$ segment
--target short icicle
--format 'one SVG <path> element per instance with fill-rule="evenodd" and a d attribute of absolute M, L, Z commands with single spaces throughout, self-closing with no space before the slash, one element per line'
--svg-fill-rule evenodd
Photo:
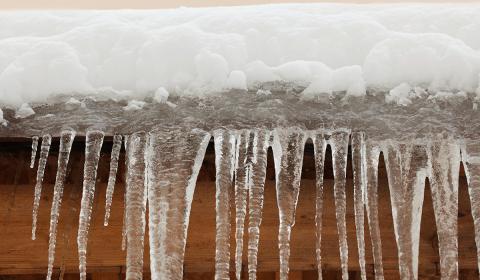
<path fill-rule="evenodd" d="M 236 148 L 235 186 L 235 193 L 236 225 L 235 238 L 236 242 L 235 259 L 235 267 L 236 279 L 240 280 L 242 268 L 243 242 L 244 232 L 244 226 L 248 200 L 248 189 L 251 173 L 251 154 L 253 151 L 253 143 L 254 139 L 253 135 L 253 131 L 245 130 L 240 132 L 237 139 Z"/>
<path fill-rule="evenodd" d="M 109 175 L 106 193 L 105 211 L 104 226 L 108 226 L 112 201 L 117 174 L 119 157 L 122 143 L 122 135 L 113 135 L 113 142 L 111 154 L 110 165 Z"/>
<path fill-rule="evenodd" d="M 364 225 L 364 213 L 365 209 L 364 192 L 366 188 L 366 158 L 365 136 L 363 132 L 354 132 L 351 137 L 353 177 L 354 189 L 354 205 L 355 217 L 356 235 L 358 247 L 359 262 L 361 275 L 361 280 L 366 280 L 365 259 L 365 248 Z"/>
<path fill-rule="evenodd" d="M 477 251 L 477 262 L 479 270 L 480 268 L 480 144 L 478 140 L 465 139 L 465 144 L 462 150 L 462 160 L 464 164 L 465 172 L 467 180 L 470 199 L 473 220 L 474 224 L 475 234 L 475 240 Z"/>
<path fill-rule="evenodd" d="M 145 233 L 147 195 L 147 191 L 145 181 L 145 172 L 146 166 L 145 162 L 146 132 L 136 132 L 129 136 L 127 152 L 128 153 L 126 181 L 125 221 L 126 237 L 126 248 L 127 252 L 126 261 L 126 280 L 141 280 L 143 276 L 144 237 Z"/>
<path fill-rule="evenodd" d="M 299 192 L 300 188 L 301 174 L 303 162 L 304 148 L 306 138 L 306 134 L 301 129 L 295 128 L 287 129 L 274 129 L 274 138 L 272 147 L 274 156 L 276 179 L 276 191 L 280 222 L 279 229 L 279 242 L 280 280 L 287 280 L 289 271 L 290 241 L 291 230 L 295 222 L 295 215 Z"/>
<path fill-rule="evenodd" d="M 349 133 L 345 131 L 335 131 L 330 137 L 329 142 L 332 152 L 334 179 L 334 194 L 336 213 L 337 227 L 339 238 L 339 245 L 342 274 L 342 280 L 348 280 L 348 250 L 346 224 L 346 173 L 349 137 Z"/>
<path fill-rule="evenodd" d="M 431 170 L 429 178 L 438 237 L 440 262 L 441 279 L 458 279 L 458 241 L 457 232 L 458 210 L 458 189 L 460 161 L 460 147 L 452 140 L 435 141 L 431 144 L 429 153 Z"/>
<path fill-rule="evenodd" d="M 324 166 L 326 147 L 326 143 L 324 135 L 321 131 L 320 133 L 316 133 L 313 137 L 314 151 L 315 166 L 316 180 L 316 186 L 315 205 L 316 209 L 315 218 L 316 251 L 316 263 L 318 275 L 318 280 L 322 280 L 322 270 L 321 237 L 323 221 L 323 206 Z"/>
<path fill-rule="evenodd" d="M 32 144 L 31 157 L 30 168 L 33 168 L 35 164 L 36 156 L 38 147 L 39 137 L 37 136 L 33 136 L 32 139 Z"/>
<path fill-rule="evenodd" d="M 51 136 L 48 134 L 42 136 L 42 143 L 40 153 L 39 161 L 37 169 L 35 190 L 34 191 L 34 199 L 32 215 L 32 240 L 36 240 L 36 232 L 38 211 L 41 197 L 43 179 L 48 157 L 51 144 Z"/>
<path fill-rule="evenodd" d="M 49 238 L 48 261 L 48 268 L 46 280 L 50 280 L 52 275 L 55 254 L 56 238 L 57 228 L 60 212 L 63 193 L 64 185 L 70 153 L 73 141 L 75 136 L 75 132 L 71 130 L 66 130 L 61 133 L 60 139 L 60 143 L 57 168 L 56 179 L 54 187 L 54 194 L 52 202 L 50 224 Z"/>
<path fill-rule="evenodd" d="M 235 145 L 236 133 L 228 130 L 220 129 L 214 131 L 215 156 L 216 178 L 216 235 L 215 266 L 215 279 L 230 279 L 229 273 L 230 269 L 229 265 L 230 263 L 230 193 L 232 193 L 233 176 L 235 167 Z"/>
<path fill-rule="evenodd" d="M 269 144 L 270 133 L 268 131 L 261 129 L 256 129 L 254 130 L 251 165 L 248 188 L 248 207 L 249 213 L 248 236 L 248 274 L 250 280 L 256 280 L 258 250 L 260 233 L 260 228 L 262 217 L 264 194 L 264 188 L 266 175 L 267 161 L 267 155 Z"/>
<path fill-rule="evenodd" d="M 418 262 L 420 229 L 425 181 L 428 169 L 427 145 L 388 143 L 384 151 L 389 183 L 393 219 L 398 251 L 400 279 L 418 279 Z"/>
<path fill-rule="evenodd" d="M 86 264 L 88 232 L 90 224 L 91 217 L 94 198 L 98 164 L 104 137 L 104 133 L 100 131 L 88 131 L 86 135 L 85 154 L 83 189 L 79 219 L 79 223 L 77 239 L 79 262 L 80 280 L 86 280 Z"/>
<path fill-rule="evenodd" d="M 382 253 L 382 249 L 379 220 L 378 213 L 378 167 L 380 152 L 380 146 L 378 143 L 367 140 L 366 143 L 366 178 L 367 184 L 366 188 L 365 199 L 369 229 L 372 248 L 374 266 L 375 280 L 384 280 Z"/>
<path fill-rule="evenodd" d="M 210 134 L 200 129 L 188 130 L 176 129 L 170 129 L 163 131 L 149 132 L 148 146 L 146 152 L 149 219 L 150 265 L 151 279 L 156 280 L 168 279 L 172 280 L 183 279 L 183 266 L 190 212 L 197 179 L 210 138 Z"/>

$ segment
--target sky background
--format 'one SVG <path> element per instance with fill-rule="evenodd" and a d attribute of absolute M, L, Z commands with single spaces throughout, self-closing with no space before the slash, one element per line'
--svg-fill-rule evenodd
<path fill-rule="evenodd" d="M 354 3 L 399 3 L 407 1 L 395 0 L 319 0 L 315 1 L 295 0 L 79 0 L 0 0 L 0 9 L 142 9 L 165 8 L 171 8 L 183 6 L 191 7 L 214 6 L 246 5 L 272 3 L 305 2 L 334 2 L 339 3 L 343 2 Z M 480 3 L 480 0 L 464 0 L 460 1 L 454 0 L 417 0 L 416 2 L 427 2 L 431 3 L 438 2 L 476 2 Z"/>

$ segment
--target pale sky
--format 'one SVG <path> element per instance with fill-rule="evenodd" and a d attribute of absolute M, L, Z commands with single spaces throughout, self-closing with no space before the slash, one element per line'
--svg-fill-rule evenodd
<path fill-rule="evenodd" d="M 213 6 L 249 5 L 256 4 L 274 3 L 309 2 L 334 2 L 339 3 L 343 2 L 354 3 L 400 3 L 406 1 L 396 0 L 315 0 L 311 1 L 299 0 L 0 0 L 0 9 L 141 9 L 170 8 L 184 6 L 190 7 Z M 412 2 L 426 2 L 430 3 L 439 2 L 476 2 L 480 3 L 480 0 L 464 0 L 460 1 L 452 0 L 418 0 Z"/>

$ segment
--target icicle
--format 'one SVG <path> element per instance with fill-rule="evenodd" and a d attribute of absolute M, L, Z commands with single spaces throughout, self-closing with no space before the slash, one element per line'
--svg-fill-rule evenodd
<path fill-rule="evenodd" d="M 121 247 L 122 251 L 125 251 L 126 247 L 127 240 L 126 227 L 126 193 L 127 189 L 125 185 L 124 194 L 124 211 L 123 215 L 122 232 L 122 240 Z M 125 159 L 125 164 L 126 170 L 128 167 L 128 135 L 125 135 L 124 138 Z"/>
<path fill-rule="evenodd" d="M 316 208 L 315 220 L 316 230 L 315 232 L 316 236 L 316 255 L 318 278 L 320 280 L 322 280 L 321 249 L 321 237 L 322 227 L 323 205 L 323 193 L 324 165 L 326 146 L 326 142 L 323 133 L 318 133 L 313 137 L 314 145 L 315 168 L 316 174 L 316 196 L 315 200 Z"/>
<path fill-rule="evenodd" d="M 179 130 L 156 131 L 150 133 L 146 154 L 149 216 L 149 231 L 151 278 L 155 280 L 166 279 L 183 279 L 183 264 L 191 206 L 197 178 L 211 135 L 202 130 L 196 129 L 191 131 Z"/>
<path fill-rule="evenodd" d="M 260 233 L 260 227 L 262 219 L 263 202 L 264 196 L 264 188 L 267 164 L 267 154 L 269 143 L 270 133 L 265 130 L 254 130 L 253 148 L 252 146 L 253 153 L 251 160 L 252 162 L 250 170 L 248 189 L 249 193 L 248 206 L 249 211 L 248 240 L 248 269 L 249 279 L 252 280 L 256 279 L 257 263 L 257 258 Z"/>
<path fill-rule="evenodd" d="M 37 152 L 39 137 L 37 136 L 33 136 L 32 139 L 32 146 L 31 157 L 30 168 L 33 168 L 34 166 Z"/>
<path fill-rule="evenodd" d="M 458 209 L 458 186 L 460 162 L 460 148 L 451 140 L 442 140 L 444 141 L 435 142 L 431 145 L 429 154 L 431 169 L 429 178 L 438 237 L 441 275 L 442 279 L 458 279 L 458 254 L 457 231 Z"/>
<path fill-rule="evenodd" d="M 382 256 L 382 250 L 378 212 L 378 164 L 380 153 L 380 146 L 376 143 L 368 141 L 366 151 L 366 168 L 367 184 L 365 196 L 367 215 L 368 219 L 370 236 L 371 240 L 373 255 L 375 278 L 377 280 L 384 280 Z"/>
<path fill-rule="evenodd" d="M 230 196 L 232 186 L 235 163 L 235 140 L 236 136 L 233 132 L 225 130 L 214 130 L 215 154 L 216 178 L 216 233 L 215 268 L 215 279 L 230 279 L 229 274 L 230 252 Z"/>
<path fill-rule="evenodd" d="M 128 151 L 126 186 L 126 206 L 125 216 L 126 234 L 127 242 L 126 246 L 127 250 L 126 265 L 126 280 L 135 280 L 142 279 L 143 271 L 143 256 L 144 248 L 145 220 L 147 197 L 147 193 L 145 181 L 145 158 L 146 136 L 145 132 L 139 132 L 129 135 L 127 153 Z"/>
<path fill-rule="evenodd" d="M 235 263 L 236 279 L 239 280 L 241 276 L 243 247 L 244 225 L 246 215 L 248 190 L 251 173 L 251 154 L 253 151 L 253 132 L 246 130 L 241 132 L 237 140 L 236 157 L 235 180 L 235 196 L 236 218 L 236 225 L 235 238 L 236 242 L 235 259 Z"/>
<path fill-rule="evenodd" d="M 339 238 L 339 244 L 342 273 L 342 280 L 348 280 L 348 250 L 346 226 L 346 172 L 348 149 L 349 134 L 343 131 L 333 132 L 329 140 L 332 150 L 334 181 L 334 192 L 336 213 L 337 227 Z"/>
<path fill-rule="evenodd" d="M 425 145 L 403 144 L 390 143 L 384 151 L 389 183 L 395 234 L 398 248 L 400 279 L 418 279 L 418 259 L 421 215 L 424 195 L 424 185 L 426 177 L 428 165 L 428 159 Z"/>
<path fill-rule="evenodd" d="M 80 280 L 86 280 L 86 256 L 88 233 L 91 217 L 93 202 L 94 198 L 98 164 L 99 161 L 101 148 L 103 143 L 104 133 L 100 131 L 88 131 L 86 135 L 85 160 L 84 167 L 83 192 L 82 194 L 81 207 L 79 218 L 79 225 L 77 238 L 79 261 Z"/>
<path fill-rule="evenodd" d="M 110 210 L 112 202 L 118 167 L 118 163 L 122 142 L 122 135 L 114 135 L 113 140 L 113 144 L 111 154 L 110 167 L 109 176 L 106 193 L 105 217 L 104 222 L 104 226 L 108 226 L 109 219 L 110 215 Z"/>
<path fill-rule="evenodd" d="M 44 176 L 45 169 L 47 162 L 48 157 L 51 144 L 51 136 L 47 134 L 42 137 L 42 142 L 39 161 L 37 169 L 36 182 L 34 193 L 34 198 L 32 218 L 32 240 L 36 240 L 36 230 L 37 218 L 40 201 L 42 189 L 42 184 Z"/>
<path fill-rule="evenodd" d="M 54 194 L 52 202 L 50 224 L 49 240 L 48 259 L 48 265 L 47 280 L 50 280 L 52 275 L 55 254 L 56 238 L 57 228 L 60 211 L 64 185 L 69 157 L 73 141 L 75 136 L 75 131 L 67 130 L 63 131 L 60 137 L 60 146 L 59 150 L 57 170 L 56 179 L 54 187 Z"/>
<path fill-rule="evenodd" d="M 480 270 L 480 143 L 476 140 L 465 140 L 465 146 L 462 150 L 462 159 L 464 164 L 465 172 L 468 184 L 468 187 L 471 205 L 472 215 L 474 223 L 475 235 L 475 241 L 477 249 L 477 257 L 478 267 Z"/>
<path fill-rule="evenodd" d="M 365 259 L 365 251 L 364 228 L 364 192 L 366 183 L 365 164 L 366 166 L 365 151 L 365 137 L 363 132 L 354 132 L 352 135 L 352 164 L 353 170 L 354 192 L 354 203 L 355 217 L 356 233 L 358 248 L 359 262 L 362 280 L 366 280 Z"/>
<path fill-rule="evenodd" d="M 304 132 L 296 128 L 290 129 L 274 129 L 273 151 L 275 166 L 276 178 L 277 202 L 279 210 L 279 217 L 280 221 L 279 232 L 280 274 L 280 280 L 288 280 L 290 248 L 290 233 L 295 221 L 295 214 L 300 186 L 301 174 L 306 136 Z"/>

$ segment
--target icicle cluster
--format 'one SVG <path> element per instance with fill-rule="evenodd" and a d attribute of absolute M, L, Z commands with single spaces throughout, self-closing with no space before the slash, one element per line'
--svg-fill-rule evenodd
<path fill-rule="evenodd" d="M 189 218 L 197 178 L 210 138 L 214 138 L 216 177 L 216 230 L 215 279 L 229 279 L 232 271 L 237 279 L 242 277 L 245 227 L 248 235 L 248 279 L 256 279 L 258 250 L 262 216 L 268 147 L 272 148 L 274 158 L 279 224 L 278 240 L 280 267 L 279 279 L 289 279 L 290 235 L 295 223 L 295 215 L 300 187 L 305 143 L 309 138 L 313 141 L 316 176 L 316 213 L 315 218 L 316 254 L 318 278 L 322 280 L 322 230 L 324 162 L 327 146 L 331 146 L 334 177 L 334 193 L 342 275 L 342 279 L 348 279 L 348 251 L 346 221 L 346 172 L 349 144 L 352 158 L 355 221 L 361 279 L 366 279 L 364 220 L 366 214 L 373 255 L 375 279 L 383 279 L 382 250 L 378 208 L 378 165 L 380 153 L 384 154 L 391 197 L 394 228 L 398 250 L 400 278 L 405 279 L 418 279 L 418 262 L 421 215 L 426 177 L 430 181 L 433 205 L 438 232 L 441 279 L 458 279 L 457 224 L 458 202 L 458 176 L 461 159 L 464 163 L 472 205 L 477 248 L 480 248 L 480 147 L 478 141 L 466 140 L 462 143 L 447 137 L 401 143 L 392 140 L 372 141 L 362 132 L 345 130 L 323 131 L 308 131 L 295 127 L 290 128 L 233 130 L 222 128 L 210 132 L 199 129 L 159 129 L 148 132 L 137 132 L 125 137 L 126 180 L 122 247 L 127 249 L 126 279 L 142 279 L 147 206 L 148 201 L 148 225 L 151 279 L 182 279 Z M 92 130 L 86 133 L 84 179 L 78 233 L 79 270 L 81 279 L 86 279 L 87 240 L 94 199 L 96 177 L 104 135 L 101 131 Z M 51 210 L 47 280 L 51 279 L 55 253 L 56 235 L 69 156 L 75 134 L 73 130 L 65 130 L 61 134 L 54 194 Z M 52 138 L 47 134 L 42 136 L 33 209 L 32 239 L 34 239 L 43 178 Z M 105 226 L 108 224 L 123 136 L 114 135 L 106 200 Z M 231 202 L 235 202 L 235 256 L 230 256 Z M 32 137 L 32 164 L 35 160 L 38 137 Z M 229 264 L 232 258 L 236 261 L 233 269 Z"/>

